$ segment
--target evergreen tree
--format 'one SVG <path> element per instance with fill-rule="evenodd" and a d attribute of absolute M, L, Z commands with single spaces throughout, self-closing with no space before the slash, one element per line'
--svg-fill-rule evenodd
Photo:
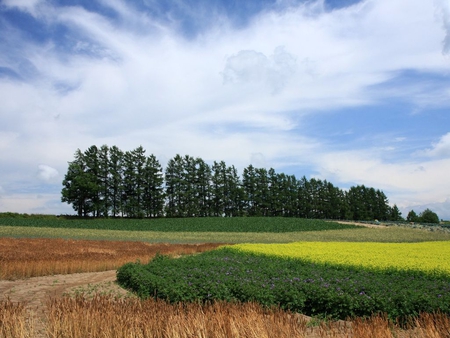
<path fill-rule="evenodd" d="M 109 153 L 109 148 L 107 145 L 103 145 L 98 152 L 98 171 L 99 193 L 99 216 L 108 217 L 111 208 L 110 204 L 111 200 L 110 194 L 111 192 L 110 188 L 111 180 L 110 174 Z"/>
<path fill-rule="evenodd" d="M 107 217 L 120 215 L 130 217 L 159 217 L 164 215 L 170 217 L 227 216 L 274 216 L 366 220 L 381 219 L 401 219 L 401 214 L 396 206 L 390 207 L 386 196 L 382 191 L 360 185 L 350 188 L 348 192 L 344 192 L 325 180 L 315 179 L 308 180 L 303 176 L 299 181 L 293 175 L 277 174 L 274 169 L 254 168 L 251 164 L 243 170 L 242 182 L 234 166 L 227 167 L 224 161 L 214 163 L 212 168 L 200 158 L 177 155 L 168 162 L 164 175 L 161 166 L 154 155 L 145 156 L 145 151 L 141 146 L 131 151 L 123 152 L 115 146 L 109 148 L 104 144 L 100 149 L 95 146 L 89 147 L 84 153 L 77 149 L 74 162 L 69 162 L 68 171 L 64 178 L 61 201 L 70 203 L 79 216 Z M 438 216 L 428 210 L 420 218 L 435 221 Z M 408 220 L 418 220 L 419 216 L 409 213 Z"/>
<path fill-rule="evenodd" d="M 183 172 L 184 168 L 183 159 L 178 153 L 174 158 L 169 160 L 166 167 L 165 174 L 165 191 L 167 199 L 166 208 L 166 215 L 169 217 L 183 217 L 185 208 L 184 203 L 184 196 L 183 198 L 185 187 L 184 176 Z"/>
<path fill-rule="evenodd" d="M 91 192 L 92 211 L 94 217 L 100 217 L 100 211 L 102 208 L 100 198 L 101 185 L 100 184 L 101 180 L 100 176 L 99 159 L 99 152 L 97 147 L 94 145 L 87 149 L 84 153 L 84 159 L 86 167 L 86 175 L 90 176 L 88 178 L 91 183 Z"/>
<path fill-rule="evenodd" d="M 227 169 L 225 161 L 217 162 L 215 160 L 211 168 L 212 173 L 211 176 L 211 211 L 213 216 L 224 216 L 226 208 L 227 200 L 226 192 L 227 186 Z"/>
<path fill-rule="evenodd" d="M 153 154 L 147 157 L 144 168 L 143 181 L 143 206 L 147 217 L 161 217 L 164 212 L 164 192 L 163 185 L 164 181 L 163 177 L 162 168 L 159 162 Z"/>
<path fill-rule="evenodd" d="M 123 178 L 121 190 L 122 190 L 121 206 L 122 208 L 122 216 L 133 217 L 137 217 L 137 206 L 136 177 L 136 165 L 133 157 L 133 153 L 129 151 L 125 151 L 123 158 Z"/>
<path fill-rule="evenodd" d="M 403 216 L 402 218 L 401 213 L 399 209 L 395 203 L 394 205 L 390 210 L 389 214 L 389 218 L 388 219 L 392 221 L 404 221 Z"/>
<path fill-rule="evenodd" d="M 264 168 L 255 168 L 255 182 L 256 184 L 254 193 L 255 211 L 255 216 L 268 216 L 270 208 L 270 204 L 269 195 L 270 195 L 269 186 L 268 171 Z"/>
<path fill-rule="evenodd" d="M 410 210 L 407 216 L 406 220 L 409 222 L 417 222 L 419 221 L 419 217 L 418 216 L 414 210 Z"/>
<path fill-rule="evenodd" d="M 244 192 L 237 170 L 234 166 L 229 166 L 226 170 L 225 191 L 224 208 L 225 216 L 232 217 L 243 216 L 244 212 Z"/>
<path fill-rule="evenodd" d="M 110 179 L 109 186 L 109 204 L 111 208 L 111 213 L 113 217 L 118 216 L 122 210 L 122 198 L 124 194 L 123 191 L 124 186 L 123 183 L 123 170 L 124 154 L 118 147 L 114 146 L 110 148 L 109 157 L 109 175 Z"/>
<path fill-rule="evenodd" d="M 205 161 L 200 158 L 196 158 L 194 164 L 195 162 L 194 171 L 195 169 L 194 178 L 194 202 L 197 207 L 196 210 L 195 216 L 199 216 L 204 217 L 212 215 L 210 211 L 211 205 L 211 168 Z"/>
<path fill-rule="evenodd" d="M 248 167 L 244 168 L 242 181 L 242 185 L 244 194 L 244 210 L 247 215 L 252 216 L 258 216 L 256 197 L 257 193 L 257 188 L 255 168 L 250 164 Z"/>

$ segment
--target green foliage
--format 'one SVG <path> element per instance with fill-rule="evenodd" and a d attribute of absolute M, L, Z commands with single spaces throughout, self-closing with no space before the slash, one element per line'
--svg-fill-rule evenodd
<path fill-rule="evenodd" d="M 434 223 L 439 224 L 439 219 L 438 215 L 429 209 L 428 208 L 422 212 L 419 216 L 419 221 L 425 223 Z"/>
<path fill-rule="evenodd" d="M 346 224 L 342 224 L 320 220 L 273 217 L 246 217 L 224 218 L 213 217 L 193 218 L 169 218 L 147 219 L 111 218 L 110 219 L 96 218 L 86 218 L 62 217 L 50 219 L 45 218 L 43 219 L 38 218 L 32 219 L 14 217 L 10 218 L 1 218 L 1 225 L 59 228 L 88 229 L 111 230 L 138 231 L 181 232 L 257 232 L 281 233 L 286 232 L 319 231 L 346 229 L 352 229 L 356 226 Z"/>
<path fill-rule="evenodd" d="M 402 214 L 398 208 L 396 204 L 393 204 L 395 205 L 391 208 L 390 213 L 389 220 L 396 222 L 397 221 L 404 221 L 404 218 L 400 215 Z"/>
<path fill-rule="evenodd" d="M 118 283 L 144 298 L 151 297 L 159 298 L 174 302 L 188 301 L 193 302 L 204 302 L 216 300 L 255 301 L 267 306 L 276 306 L 309 315 L 344 319 L 357 316 L 369 316 L 375 313 L 385 313 L 393 319 L 417 315 L 421 312 L 450 311 L 450 276 L 433 276 L 424 274 L 393 270 L 384 272 L 311 263 L 306 261 L 245 253 L 241 253 L 231 248 L 224 248 L 197 255 L 178 258 L 158 257 L 146 265 L 131 263 L 120 268 L 117 273 Z"/>
<path fill-rule="evenodd" d="M 349 191 L 345 192 L 327 181 L 313 178 L 309 180 L 304 176 L 298 181 L 295 176 L 276 173 L 274 169 L 256 168 L 251 165 L 244 169 L 241 180 L 234 166 L 228 166 L 222 161 L 211 166 L 200 158 L 177 155 L 168 161 L 164 174 L 160 165 L 154 155 L 145 156 L 145 151 L 141 146 L 131 151 L 122 152 L 116 146 L 110 147 L 104 145 L 100 147 L 92 146 L 82 153 L 78 148 L 75 154 L 75 161 L 69 162 L 68 171 L 64 178 L 61 201 L 70 203 L 79 216 L 92 216 L 96 217 L 123 216 L 136 218 L 153 217 L 192 217 L 225 216 L 229 217 L 244 216 L 291 217 L 325 219 L 386 220 L 400 217 L 398 209 L 390 208 L 387 198 L 382 191 L 362 186 L 351 187 Z"/>
<path fill-rule="evenodd" d="M 50 220 L 54 220 L 58 219 L 58 216 L 53 215 L 41 214 L 31 214 L 23 213 L 5 212 L 1 212 L 0 215 L 0 219 L 17 219 L 15 218 L 21 219 L 25 219 L 29 220 L 36 219 Z"/>
<path fill-rule="evenodd" d="M 433 224 L 439 224 L 440 222 L 438 215 L 434 212 L 427 208 L 427 209 L 422 212 L 418 215 L 416 214 L 414 210 L 412 210 L 408 213 L 407 220 L 407 221 L 412 222 L 428 223 Z"/>
<path fill-rule="evenodd" d="M 419 217 L 417 215 L 414 210 L 410 210 L 408 214 L 406 220 L 409 222 L 417 222 L 419 221 Z"/>

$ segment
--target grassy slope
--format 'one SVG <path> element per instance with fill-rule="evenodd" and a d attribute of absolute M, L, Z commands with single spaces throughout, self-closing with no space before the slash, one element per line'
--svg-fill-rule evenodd
<path fill-rule="evenodd" d="M 36 227 L 9 226 L 0 225 L 0 237 L 27 237 L 50 238 L 92 239 L 111 240 L 127 240 L 153 242 L 180 243 L 203 243 L 207 242 L 216 243 L 285 243 L 297 241 L 353 241 L 358 242 L 362 241 L 385 242 L 410 242 L 450 240 L 450 234 L 423 230 L 396 227 L 379 229 L 369 228 L 360 228 L 336 230 L 277 233 L 261 232 L 173 232 L 139 231 L 102 230 L 90 229 L 55 228 Z"/>

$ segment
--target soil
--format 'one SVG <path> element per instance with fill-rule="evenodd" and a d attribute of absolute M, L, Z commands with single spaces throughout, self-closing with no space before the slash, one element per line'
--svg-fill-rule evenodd
<path fill-rule="evenodd" d="M 33 317 L 37 333 L 36 337 L 46 337 L 44 333 L 44 326 L 42 322 L 45 318 L 46 302 L 51 298 L 56 298 L 61 297 L 65 294 L 75 294 L 78 292 L 105 292 L 117 295 L 124 295 L 128 292 L 121 288 L 115 283 L 116 279 L 116 270 L 109 270 L 111 271 L 46 276 L 10 281 L 0 280 L 0 299 L 9 299 L 14 303 L 19 302 L 24 303 L 31 317 Z"/>

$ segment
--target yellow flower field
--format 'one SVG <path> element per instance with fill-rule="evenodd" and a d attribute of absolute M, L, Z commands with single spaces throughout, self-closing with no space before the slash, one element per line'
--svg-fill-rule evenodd
<path fill-rule="evenodd" d="M 401 243 L 348 242 L 299 242 L 284 244 L 245 244 L 235 245 L 232 247 L 240 250 L 284 257 L 305 259 L 313 262 L 372 268 L 383 270 L 388 269 L 413 270 L 417 271 L 442 273 L 450 275 L 450 241 L 441 241 L 439 242 Z"/>

